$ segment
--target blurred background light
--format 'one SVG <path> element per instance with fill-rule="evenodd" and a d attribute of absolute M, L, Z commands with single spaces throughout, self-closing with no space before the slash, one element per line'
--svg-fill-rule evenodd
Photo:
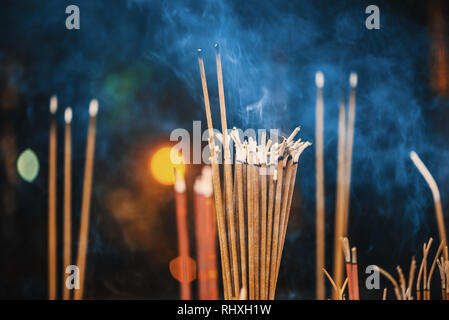
<path fill-rule="evenodd" d="M 34 181 L 37 176 L 39 172 L 39 161 L 35 153 L 31 149 L 27 149 L 22 152 L 17 161 L 17 170 L 21 178 L 30 183 Z"/>

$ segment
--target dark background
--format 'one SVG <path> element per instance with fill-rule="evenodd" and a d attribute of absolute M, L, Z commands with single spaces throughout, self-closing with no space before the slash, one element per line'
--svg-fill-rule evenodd
<path fill-rule="evenodd" d="M 449 115 L 445 87 L 434 88 L 435 70 L 446 70 L 434 60 L 435 31 L 432 27 L 436 14 L 446 17 L 448 12 L 435 1 L 225 1 L 151 1 L 147 0 L 111 1 L 1 1 L 0 17 L 0 299 L 45 299 L 47 295 L 47 230 L 49 98 L 53 93 L 59 97 L 58 186 L 58 222 L 61 231 L 62 211 L 63 109 L 69 105 L 73 108 L 73 192 L 74 236 L 78 231 L 89 101 L 94 97 L 100 101 L 85 297 L 89 299 L 129 298 L 178 299 L 178 284 L 169 274 L 168 264 L 177 254 L 175 220 L 172 190 L 157 183 L 148 172 L 147 162 L 155 148 L 169 143 L 169 133 L 177 127 L 192 130 L 192 120 L 205 120 L 196 54 L 196 48 L 203 48 L 215 124 L 219 128 L 215 67 L 213 43 L 221 44 L 229 126 L 245 128 L 279 128 L 285 135 L 298 125 L 302 126 L 301 137 L 313 142 L 315 117 L 315 71 L 322 70 L 325 76 L 326 268 L 332 270 L 332 255 L 338 107 L 340 96 L 347 96 L 349 72 L 356 71 L 359 75 L 349 230 L 350 243 L 358 247 L 361 279 L 366 265 L 377 264 L 394 273 L 397 264 L 407 272 L 412 254 L 420 261 L 422 243 L 432 236 L 438 238 L 431 192 L 409 159 L 409 152 L 415 149 L 432 172 L 440 188 L 444 211 L 448 210 Z M 302 155 L 278 288 L 278 297 L 285 299 L 314 299 L 315 227 L 315 156 L 313 146 Z M 29 184 L 17 175 L 16 158 L 26 148 L 34 150 L 39 158 L 41 170 L 36 180 Z M 365 9 L 371 3 L 380 7 L 381 30 L 367 30 Z M 71 4 L 80 6 L 81 30 L 67 30 L 65 8 Z M 361 281 L 361 299 L 379 299 L 382 291 L 366 291 Z M 188 166 L 187 183 L 191 186 L 200 166 Z M 436 298 L 440 279 L 435 271 L 433 287 Z M 438 33 L 445 44 L 447 27 Z"/>

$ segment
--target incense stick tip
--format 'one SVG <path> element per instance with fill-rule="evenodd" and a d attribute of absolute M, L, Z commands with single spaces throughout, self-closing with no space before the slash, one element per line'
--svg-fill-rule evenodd
<path fill-rule="evenodd" d="M 72 111 L 71 107 L 67 107 L 65 111 L 64 117 L 65 119 L 66 124 L 70 124 L 72 120 Z"/>
<path fill-rule="evenodd" d="M 321 89 L 322 88 L 324 87 L 324 76 L 322 72 L 321 71 L 317 71 L 319 72 L 316 72 L 315 77 L 315 82 L 317 87 Z"/>
<path fill-rule="evenodd" d="M 50 99 L 50 112 L 51 114 L 55 114 L 57 110 L 58 104 L 57 96 L 55 95 L 53 95 Z"/>
<path fill-rule="evenodd" d="M 358 81 L 358 77 L 356 73 L 355 72 L 351 72 L 349 81 L 350 83 L 351 88 L 356 88 Z"/>
<path fill-rule="evenodd" d="M 89 108 L 89 113 L 91 117 L 95 117 L 97 115 L 98 111 L 98 100 L 96 99 L 92 99 L 94 100 L 91 100 Z"/>

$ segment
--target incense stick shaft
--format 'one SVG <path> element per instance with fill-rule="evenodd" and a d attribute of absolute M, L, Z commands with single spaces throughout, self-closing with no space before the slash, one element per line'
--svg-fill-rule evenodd
<path fill-rule="evenodd" d="M 64 232 L 64 253 L 63 276 L 63 296 L 64 300 L 70 300 L 70 291 L 66 283 L 66 275 L 65 271 L 68 266 L 71 265 L 71 154 L 72 150 L 71 143 L 71 125 L 68 123 L 65 128 L 65 142 L 64 165 Z"/>
<path fill-rule="evenodd" d="M 49 202 L 48 225 L 48 281 L 49 299 L 52 300 L 56 299 L 56 283 L 57 247 L 56 240 L 57 242 L 56 225 L 56 199 L 57 159 L 56 161 L 57 153 L 57 137 L 56 118 L 53 114 L 51 118 L 49 148 Z"/>
<path fill-rule="evenodd" d="M 325 258 L 325 233 L 325 219 L 324 210 L 325 206 L 324 197 L 324 146 L 323 129 L 324 125 L 322 88 L 318 88 L 317 94 L 316 111 L 316 298 L 319 300 L 325 300 L 325 293 L 324 278 L 321 270 L 324 268 Z"/>
<path fill-rule="evenodd" d="M 77 258 L 77 265 L 79 269 L 80 285 L 80 289 L 75 291 L 74 298 L 76 300 L 83 299 L 85 274 L 87 253 L 87 248 L 89 225 L 90 208 L 92 184 L 95 143 L 96 125 L 96 117 L 90 117 L 86 150 L 86 156 L 83 187 L 81 210 L 81 217 L 78 246 L 79 246 Z"/>

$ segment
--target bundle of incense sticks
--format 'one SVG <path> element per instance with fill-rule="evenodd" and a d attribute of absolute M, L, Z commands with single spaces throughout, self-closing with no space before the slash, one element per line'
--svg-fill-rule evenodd
<path fill-rule="evenodd" d="M 216 253 L 215 222 L 214 218 L 212 194 L 213 192 L 212 183 L 212 174 L 210 166 L 205 166 L 202 171 L 202 175 L 196 180 L 194 185 L 195 203 L 195 228 L 197 253 L 199 300 L 218 300 L 218 295 Z"/>
<path fill-rule="evenodd" d="M 79 278 L 69 274 L 72 270 L 66 268 L 72 265 L 71 252 L 72 235 L 71 210 L 72 201 L 71 192 L 72 177 L 71 170 L 72 147 L 71 124 L 73 115 L 70 106 L 65 111 L 64 118 L 65 122 L 64 149 L 64 194 L 63 198 L 64 204 L 63 209 L 64 213 L 63 228 L 63 270 L 62 285 L 63 299 L 67 300 L 71 298 L 70 285 L 74 285 L 75 290 L 74 299 L 82 299 L 84 291 L 84 284 L 87 254 L 87 250 L 90 210 L 90 206 L 92 187 L 96 133 L 96 121 L 98 110 L 98 101 L 94 99 L 90 101 L 89 110 L 90 116 L 87 139 L 81 209 L 81 218 L 79 234 L 78 249 L 76 264 L 79 269 Z M 58 107 L 58 101 L 56 96 L 52 96 L 50 100 L 50 111 L 51 115 L 49 145 L 49 204 L 48 227 L 48 287 L 49 299 L 53 300 L 57 299 L 57 277 L 56 273 L 57 259 L 57 208 L 56 204 L 57 184 L 57 123 L 56 114 Z M 72 281 L 76 283 L 69 283 Z"/>
<path fill-rule="evenodd" d="M 299 156 L 312 143 L 293 140 L 299 130 L 298 126 L 288 138 L 275 143 L 264 135 L 259 136 L 259 144 L 251 137 L 242 142 L 239 133 L 235 127 L 229 134 L 227 124 L 220 50 L 218 45 L 215 45 L 218 86 L 222 133 L 214 134 L 204 64 L 200 49 L 198 57 L 209 136 L 214 196 L 221 256 L 224 299 L 238 299 L 242 288 L 248 293 L 249 299 L 274 299 L 293 195 Z M 219 140 L 223 146 L 223 171 L 224 185 L 221 184 L 219 162 L 215 138 Z M 232 156 L 231 137 L 235 146 L 235 162 Z"/>

